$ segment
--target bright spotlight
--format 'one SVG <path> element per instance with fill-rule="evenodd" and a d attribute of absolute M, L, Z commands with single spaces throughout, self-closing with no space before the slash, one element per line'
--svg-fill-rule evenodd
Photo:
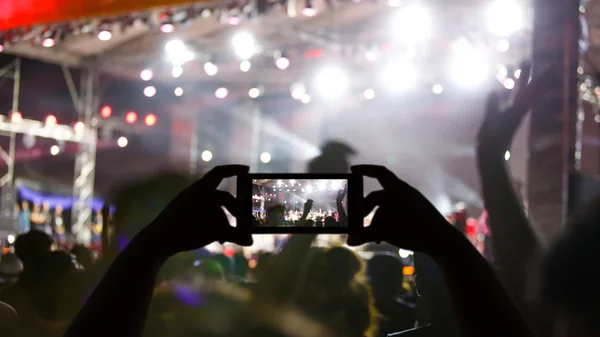
<path fill-rule="evenodd" d="M 155 96 L 156 92 L 157 92 L 156 88 L 152 86 L 145 87 L 143 92 L 145 96 L 150 98 L 151 97 Z"/>
<path fill-rule="evenodd" d="M 501 64 L 497 66 L 497 70 L 496 77 L 498 81 L 503 82 L 508 76 L 508 70 L 506 66 Z"/>
<path fill-rule="evenodd" d="M 260 155 L 260 159 L 262 163 L 266 163 L 265 164 L 270 162 L 272 158 L 271 157 L 270 153 L 266 152 L 264 152 Z"/>
<path fill-rule="evenodd" d="M 219 87 L 215 92 L 215 96 L 220 99 L 223 99 L 227 97 L 228 93 L 228 89 L 223 87 Z"/>
<path fill-rule="evenodd" d="M 373 62 L 377 61 L 377 53 L 373 51 L 368 51 L 365 55 L 366 59 L 369 61 Z"/>
<path fill-rule="evenodd" d="M 112 108 L 109 106 L 105 106 L 101 109 L 100 113 L 103 118 L 109 118 L 112 114 Z"/>
<path fill-rule="evenodd" d="M 314 82 L 315 82 L 314 86 L 320 94 L 326 97 L 334 98 L 338 98 L 345 94 L 348 89 L 350 81 L 348 76 L 342 69 L 335 67 L 326 67 L 319 72 L 315 78 Z"/>
<path fill-rule="evenodd" d="M 156 115 L 152 114 L 147 114 L 144 121 L 147 126 L 153 126 L 156 124 L 157 120 L 157 119 Z"/>
<path fill-rule="evenodd" d="M 172 77 L 175 78 L 179 78 L 183 73 L 183 68 L 180 66 L 174 66 L 172 70 Z"/>
<path fill-rule="evenodd" d="M 84 123 L 80 121 L 76 123 L 75 123 L 74 127 L 74 131 L 76 134 L 80 134 L 84 131 L 85 127 Z"/>
<path fill-rule="evenodd" d="M 98 39 L 102 41 L 108 41 L 112 38 L 112 34 L 111 32 L 106 30 L 103 30 L 98 33 Z"/>
<path fill-rule="evenodd" d="M 213 76 L 217 74 L 218 72 L 218 67 L 214 64 L 211 62 L 206 62 L 204 65 L 204 69 L 206 74 L 209 76 Z"/>
<path fill-rule="evenodd" d="M 256 46 L 255 47 L 255 42 L 254 38 L 250 33 L 246 32 L 242 32 L 235 35 L 232 39 L 232 44 L 234 48 L 236 55 L 240 58 L 244 60 L 250 59 L 254 55 Z"/>
<path fill-rule="evenodd" d="M 366 89 L 363 94 L 364 98 L 368 100 L 371 100 L 375 98 L 375 93 L 373 89 Z"/>
<path fill-rule="evenodd" d="M 443 92 L 443 88 L 442 85 L 438 84 L 435 84 L 432 88 L 432 90 L 434 94 L 438 94 L 438 95 L 442 93 Z"/>
<path fill-rule="evenodd" d="M 506 52 L 510 48 L 510 44 L 508 40 L 504 39 L 502 39 L 498 41 L 497 45 L 497 49 L 502 52 Z"/>
<path fill-rule="evenodd" d="M 507 37 L 519 30 L 524 26 L 524 16 L 523 9 L 517 2 L 510 0 L 495 0 L 488 8 L 486 17 L 488 30 L 493 34 L 502 37 Z"/>
<path fill-rule="evenodd" d="M 287 69 L 290 65 L 290 61 L 288 58 L 284 57 L 279 57 L 275 62 L 277 68 L 281 70 L 283 70 Z"/>
<path fill-rule="evenodd" d="M 515 86 L 515 81 L 511 78 L 507 78 L 503 83 L 504 87 L 509 90 L 512 90 Z"/>
<path fill-rule="evenodd" d="M 505 153 L 505 156 L 504 157 L 507 162 L 510 158 L 511 156 L 511 155 L 510 151 L 507 150 Z"/>
<path fill-rule="evenodd" d="M 178 97 L 179 97 L 183 95 L 183 91 L 184 92 L 182 87 L 177 87 L 176 89 L 175 87 L 174 94 Z"/>
<path fill-rule="evenodd" d="M 144 69 L 140 74 L 140 78 L 144 81 L 149 81 L 153 78 L 153 74 L 152 70 L 148 69 Z"/>
<path fill-rule="evenodd" d="M 128 144 L 128 140 L 127 138 L 122 136 L 123 137 L 119 137 L 117 141 L 117 145 L 122 148 L 126 147 Z"/>
<path fill-rule="evenodd" d="M 416 71 L 413 66 L 406 62 L 401 62 L 399 63 L 393 63 L 387 66 L 383 74 L 383 81 L 386 86 L 395 91 L 400 90 L 400 91 L 409 89 L 410 87 L 414 85 L 417 79 L 417 75 Z"/>
<path fill-rule="evenodd" d="M 301 96 L 300 101 L 305 104 L 306 104 L 310 103 L 311 99 L 309 95 L 307 94 L 305 94 Z"/>
<path fill-rule="evenodd" d="M 7 236 L 7 240 L 9 244 L 13 244 L 14 243 L 16 239 L 15 235 L 10 234 L 8 235 Z"/>
<path fill-rule="evenodd" d="M 256 88 L 251 88 L 249 91 L 249 97 L 254 98 L 256 98 L 260 96 L 260 89 Z"/>
<path fill-rule="evenodd" d="M 394 20 L 394 32 L 398 39 L 408 44 L 413 44 L 421 42 L 429 38 L 431 34 L 432 21 L 427 11 L 422 7 L 415 5 L 410 5 L 400 9 Z"/>
<path fill-rule="evenodd" d="M 137 120 L 138 116 L 137 115 L 134 111 L 131 111 L 126 114 L 125 119 L 128 124 L 134 124 Z"/>
<path fill-rule="evenodd" d="M 42 41 L 42 46 L 48 48 L 50 48 L 54 46 L 55 44 L 55 40 L 52 38 L 47 38 Z"/>
<path fill-rule="evenodd" d="M 240 71 L 244 72 L 248 72 L 251 68 L 251 62 L 248 60 L 244 60 L 240 62 Z"/>
<path fill-rule="evenodd" d="M 60 151 L 59 146 L 55 145 L 53 145 L 52 147 L 51 145 L 50 151 L 51 155 L 55 156 L 59 154 Z"/>
<path fill-rule="evenodd" d="M 519 79 L 521 74 L 521 69 L 517 69 L 516 71 L 515 69 L 514 76 L 517 79 Z"/>
<path fill-rule="evenodd" d="M 208 162 L 212 159 L 213 155 L 211 151 L 207 150 L 204 150 L 201 155 L 201 159 L 206 162 Z"/>
<path fill-rule="evenodd" d="M 45 125 L 48 126 L 55 126 L 57 123 L 57 118 L 53 115 L 48 115 L 45 120 Z"/>
<path fill-rule="evenodd" d="M 291 87 L 291 94 L 292 98 L 296 100 L 300 100 L 306 93 L 306 87 L 301 83 L 293 83 Z"/>
<path fill-rule="evenodd" d="M 466 87 L 474 87 L 484 82 L 487 78 L 489 69 L 486 60 L 482 54 L 476 50 L 471 50 L 471 53 L 463 53 L 460 55 L 456 55 L 453 61 L 451 68 L 452 76 L 455 82 L 460 85 Z"/>
<path fill-rule="evenodd" d="M 23 118 L 21 113 L 19 112 L 13 112 L 11 115 L 11 123 L 19 123 L 23 121 Z"/>
<path fill-rule="evenodd" d="M 166 33 L 170 33 L 174 32 L 175 28 L 173 24 L 162 24 L 160 27 L 161 32 Z"/>
<path fill-rule="evenodd" d="M 187 47 L 183 41 L 179 40 L 172 40 L 167 43 L 165 47 L 167 53 L 167 57 L 172 61 L 173 65 L 180 66 L 187 62 L 188 62 L 194 59 L 194 55 Z"/>
<path fill-rule="evenodd" d="M 405 259 L 409 257 L 409 256 L 413 254 L 413 252 L 408 250 L 403 249 L 399 249 L 399 254 L 401 258 Z"/>

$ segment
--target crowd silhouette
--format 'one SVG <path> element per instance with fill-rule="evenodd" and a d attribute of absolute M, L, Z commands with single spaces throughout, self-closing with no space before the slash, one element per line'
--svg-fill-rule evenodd
<path fill-rule="evenodd" d="M 501 108 L 499 95 L 490 95 L 476 150 L 484 200 L 490 227 L 486 234 L 493 243 L 493 264 L 481 254 L 460 228 L 454 227 L 419 191 L 382 166 L 366 165 L 350 166 L 348 156 L 355 152 L 349 146 L 335 142 L 324 145 L 322 155 L 308 163 L 310 173 L 355 173 L 378 180 L 383 189 L 371 193 L 362 200 L 367 214 L 377 208 L 369 226 L 346 237 L 349 247 L 384 242 L 414 252 L 416 299 L 405 288 L 404 262 L 397 254 L 377 253 L 368 260 L 346 247 L 315 247 L 315 234 L 292 235 L 280 251 L 261 253 L 252 269 L 244 255 L 209 254 L 201 249 L 214 242 L 229 242 L 243 246 L 251 245 L 254 239 L 246 230 L 230 226 L 222 207 L 238 218 L 235 196 L 217 189 L 223 179 L 248 173 L 249 167 L 238 165 L 217 166 L 193 183 L 190 178 L 170 173 L 122 188 L 115 198 L 116 212 L 112 217 L 107 207 L 96 216 L 106 219 L 93 241 L 103 249 L 98 259 L 87 246 L 75 245 L 70 251 L 52 249 L 60 234 L 47 230 L 45 217 L 28 224 L 32 216 L 23 212 L 18 224 L 33 226 L 17 237 L 13 252 L 0 258 L 0 337 L 34 336 L 99 337 L 171 336 L 340 337 L 426 336 L 431 337 L 555 336 L 560 337 L 600 336 L 600 293 L 595 283 L 599 278 L 600 203 L 594 202 L 570 219 L 562 236 L 548 247 L 536 237 L 503 158 L 523 117 L 543 94 L 548 77 L 557 75 L 552 69 L 528 83 L 529 67 L 524 68 L 512 104 Z M 268 221 L 282 221 L 281 210 L 271 208 Z M 309 202 L 303 214 L 312 210 Z M 335 224 L 326 218 L 324 226 Z M 40 214 L 50 210 L 43 205 Z"/>

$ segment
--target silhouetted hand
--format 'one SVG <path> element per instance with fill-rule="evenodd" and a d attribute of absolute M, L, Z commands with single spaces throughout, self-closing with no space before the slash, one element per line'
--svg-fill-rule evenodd
<path fill-rule="evenodd" d="M 345 187 L 341 189 L 340 189 L 337 196 L 337 201 L 342 201 L 345 197 L 347 193 L 347 189 Z"/>
<path fill-rule="evenodd" d="M 531 65 L 523 65 L 520 77 L 516 86 L 515 92 L 512 104 L 504 108 L 500 108 L 500 96 L 496 91 L 490 94 L 486 105 L 484 121 L 480 127 L 477 139 L 479 148 L 483 149 L 487 152 L 491 151 L 495 155 L 502 154 L 509 149 L 513 138 L 522 120 L 528 111 L 534 107 L 536 100 L 544 94 L 547 90 L 549 81 L 553 74 L 554 68 L 550 68 L 544 72 L 541 76 L 528 83 L 530 77 L 531 69 Z"/>
<path fill-rule="evenodd" d="M 313 200 L 311 199 L 309 199 L 305 202 L 304 207 L 304 214 L 308 214 L 311 210 L 313 206 Z"/>
<path fill-rule="evenodd" d="M 223 242 L 227 241 L 242 245 L 252 245 L 252 240 L 250 234 L 231 226 L 226 215 L 221 207 L 224 207 L 239 220 L 238 210 L 235 198 L 228 192 L 216 190 L 220 183 L 226 178 L 248 173 L 249 167 L 241 165 L 228 165 L 216 167 L 204 175 L 204 177 L 185 189 L 173 199 L 151 224 L 156 243 L 161 249 L 165 249 L 166 254 L 173 254 L 200 248 L 213 241 Z"/>
<path fill-rule="evenodd" d="M 369 242 L 377 242 L 386 241 L 403 248 L 434 255 L 436 249 L 441 247 L 440 243 L 448 229 L 454 230 L 451 226 L 430 202 L 417 190 L 405 182 L 396 177 L 393 173 L 383 166 L 367 165 L 360 165 L 351 167 L 353 173 L 377 179 L 383 188 L 383 190 L 372 192 L 364 200 L 363 217 L 367 216 L 375 207 L 379 207 L 376 212 L 369 226 L 361 229 L 360 234 L 351 234 L 348 239 L 348 244 L 352 246 L 359 245 Z"/>

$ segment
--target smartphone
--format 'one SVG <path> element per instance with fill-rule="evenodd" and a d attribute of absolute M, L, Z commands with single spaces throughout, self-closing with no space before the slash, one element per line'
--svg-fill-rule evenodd
<path fill-rule="evenodd" d="M 245 214 L 238 221 L 238 225 L 254 234 L 302 233 L 347 234 L 362 226 L 361 217 L 360 201 L 363 195 L 362 177 L 349 174 L 250 174 L 238 177 L 238 200 L 241 204 L 240 214 Z"/>

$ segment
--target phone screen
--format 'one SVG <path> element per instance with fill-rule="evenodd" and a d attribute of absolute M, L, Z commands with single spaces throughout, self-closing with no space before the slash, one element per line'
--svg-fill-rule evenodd
<path fill-rule="evenodd" d="M 347 205 L 348 179 L 252 179 L 252 214 L 254 221 L 252 227 L 270 228 L 291 227 L 322 229 L 331 229 L 347 227 L 347 216 L 348 212 Z"/>

